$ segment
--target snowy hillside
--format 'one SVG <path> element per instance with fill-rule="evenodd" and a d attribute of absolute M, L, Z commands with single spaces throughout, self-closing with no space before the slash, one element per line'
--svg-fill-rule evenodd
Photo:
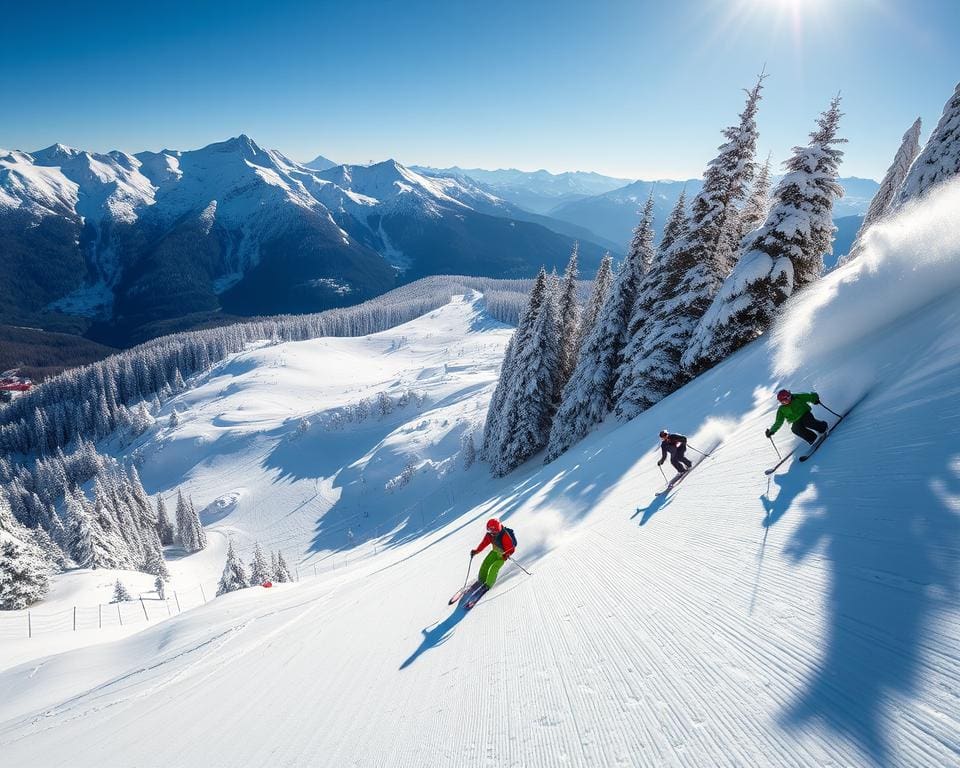
<path fill-rule="evenodd" d="M 0 749 L 10 764 L 168 766 L 189 753 L 191 764 L 243 766 L 392 765 L 948 766 L 960 762 L 960 458 L 955 438 L 960 411 L 960 239 L 955 224 L 960 185 L 952 183 L 924 204 L 870 230 L 863 253 L 799 295 L 779 327 L 627 424 L 608 423 L 549 466 L 535 460 L 502 480 L 490 480 L 483 467 L 453 468 L 463 425 L 481 418 L 508 331 L 486 320 L 476 299 L 459 300 L 420 319 L 378 336 L 262 346 L 230 358 L 168 406 L 184 408 L 180 428 L 160 424 L 145 438 L 143 475 L 149 491 L 182 483 L 207 510 L 208 530 L 299 551 L 301 582 L 233 593 L 120 641 L 47 657 L 0 672 Z M 774 391 L 814 389 L 837 412 L 859 403 L 809 463 L 788 462 L 769 479 L 763 472 L 776 458 L 762 431 L 773 421 Z M 448 605 L 489 516 L 500 516 L 518 533 L 517 559 L 533 576 L 507 563 L 495 588 L 469 613 Z M 712 455 L 670 493 L 662 494 L 655 435 L 663 426 L 689 434 L 691 445 Z M 379 420 L 349 421 L 360 397 L 423 391 Z M 332 548 L 354 556 L 344 567 L 303 574 Z"/>

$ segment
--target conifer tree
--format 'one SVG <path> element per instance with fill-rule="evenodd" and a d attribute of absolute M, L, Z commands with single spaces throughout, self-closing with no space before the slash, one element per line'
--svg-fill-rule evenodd
<path fill-rule="evenodd" d="M 624 416 L 644 410 L 683 385 L 689 378 L 681 363 L 681 357 L 687 349 L 694 329 L 732 268 L 739 245 L 740 222 L 738 208 L 754 175 L 754 157 L 757 133 L 755 120 L 764 78 L 762 73 L 753 89 L 747 91 L 747 100 L 738 125 L 723 131 L 727 141 L 705 171 L 703 187 L 692 202 L 687 235 L 664 255 L 663 266 L 667 271 L 638 342 L 631 350 L 632 379 L 629 388 L 631 392 L 622 412 Z"/>
<path fill-rule="evenodd" d="M 274 573 L 275 582 L 284 583 L 295 581 L 284 558 L 281 551 L 277 551 L 277 566 Z"/>
<path fill-rule="evenodd" d="M 631 242 L 631 246 L 612 286 L 609 298 L 602 307 L 589 337 L 581 349 L 575 370 L 565 387 L 550 433 L 546 460 L 551 461 L 563 453 L 605 417 L 612 408 L 618 373 L 627 341 L 627 328 L 641 283 L 652 262 L 653 199 L 651 194 Z"/>
<path fill-rule="evenodd" d="M 492 460 L 499 445 L 504 407 L 513 377 L 518 336 L 525 330 L 527 309 L 521 312 L 520 320 L 517 329 L 509 340 L 501 365 L 498 381 L 491 399 L 488 409 L 484 427 L 481 454 L 482 458 L 488 461 Z"/>
<path fill-rule="evenodd" d="M 580 351 L 585 341 L 592 332 L 603 306 L 609 297 L 614 278 L 612 263 L 612 258 L 608 252 L 603 257 L 594 280 L 590 296 L 582 314 L 576 347 L 577 353 L 575 360 L 579 360 Z"/>
<path fill-rule="evenodd" d="M 892 212 L 910 200 L 921 197 L 932 187 L 960 173 L 960 84 L 959 82 L 952 96 L 945 105 L 941 118 L 931 134 L 923 149 L 914 161 L 890 208 Z"/>
<path fill-rule="evenodd" d="M 237 557 L 231 540 L 228 546 L 228 550 L 224 569 L 220 580 L 218 584 L 217 596 L 244 588 L 248 586 L 248 582 L 245 570 L 239 558 Z"/>
<path fill-rule="evenodd" d="M 872 200 L 870 206 L 858 231 L 857 236 L 849 252 L 840 259 L 839 263 L 844 264 L 857 256 L 862 248 L 862 239 L 869 227 L 886 216 L 890 211 L 895 196 L 901 187 L 910 169 L 920 150 L 921 119 L 919 117 L 903 136 L 901 144 L 877 191 Z"/>
<path fill-rule="evenodd" d="M 744 239 L 763 224 L 766 219 L 770 206 L 770 189 L 771 185 L 770 172 L 771 168 L 770 155 L 758 172 L 749 195 L 739 215 L 739 223 L 740 227 L 738 243 L 742 243 Z"/>
<path fill-rule="evenodd" d="M 646 396 L 642 350 L 653 315 L 653 310 L 660 298 L 676 287 L 682 275 L 669 268 L 674 261 L 674 251 L 683 240 L 688 225 L 685 207 L 685 192 L 682 192 L 664 227 L 664 232 L 659 249 L 654 254 L 652 208 L 645 215 L 641 223 L 640 247 L 646 252 L 645 259 L 651 261 L 652 265 L 642 280 L 627 328 L 627 339 L 614 390 L 615 412 L 620 419 L 630 419 L 649 406 Z"/>
<path fill-rule="evenodd" d="M 174 544 L 175 539 L 174 530 L 169 518 L 164 500 L 161 494 L 157 494 L 156 514 L 158 535 L 163 546 L 169 546 Z"/>
<path fill-rule="evenodd" d="M 556 386 L 560 357 L 556 303 L 550 289 L 550 279 L 542 268 L 531 292 L 526 318 L 525 335 L 518 333 L 513 376 L 504 402 L 499 431 L 490 460 L 493 473 L 497 476 L 502 476 L 526 460 L 546 445 L 555 408 Z"/>
<path fill-rule="evenodd" d="M 765 223 L 750 240 L 745 253 L 700 323 L 682 362 L 687 369 L 695 373 L 710 367 L 767 330 L 780 306 L 794 293 L 819 278 L 824 268 L 823 254 L 830 253 L 834 226 L 832 218 L 833 202 L 844 193 L 837 180 L 843 152 L 835 146 L 847 141 L 837 136 L 841 115 L 838 96 L 822 115 L 808 145 L 794 148 L 792 157 L 786 163 L 787 173 L 777 187 L 772 207 Z"/>
<path fill-rule="evenodd" d="M 255 542 L 253 558 L 250 563 L 250 586 L 258 586 L 271 579 L 271 571 L 259 542 Z"/>
<path fill-rule="evenodd" d="M 579 243 L 575 243 L 565 271 L 559 297 L 558 310 L 560 350 L 559 371 L 557 379 L 558 390 L 557 397 L 559 397 L 563 387 L 569 379 L 574 369 L 579 351 L 580 327 L 580 310 L 577 294 L 578 262 Z"/>
<path fill-rule="evenodd" d="M 39 552 L 22 543 L 4 539 L 0 544 L 0 610 L 21 610 L 45 597 L 49 589 L 49 578 L 50 568 L 48 563 Z"/>
<path fill-rule="evenodd" d="M 114 603 L 122 602 L 131 600 L 132 597 L 125 586 L 120 579 L 115 580 L 113 595 L 111 602 Z"/>

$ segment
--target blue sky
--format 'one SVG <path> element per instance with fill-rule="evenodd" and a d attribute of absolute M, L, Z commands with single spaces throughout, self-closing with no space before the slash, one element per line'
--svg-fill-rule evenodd
<path fill-rule="evenodd" d="M 103 2 L 7 5 L 0 68 L 5 118 L 0 125 L 0 147 L 34 150 L 58 141 L 92 150 L 188 149 L 243 133 L 300 161 L 322 154 L 342 163 L 395 158 L 408 164 L 591 170 L 631 178 L 696 177 L 713 155 L 723 127 L 735 121 L 747 88 L 765 63 L 769 74 L 760 111 L 761 152 L 782 161 L 792 146 L 805 141 L 817 115 L 838 91 L 843 95 L 843 134 L 849 139 L 842 174 L 880 177 L 893 157 L 903 132 L 917 116 L 923 116 L 925 139 L 960 77 L 960 0 L 682 0 L 585 3 L 581 0 L 450 2 L 213 2 L 139 4 Z"/>

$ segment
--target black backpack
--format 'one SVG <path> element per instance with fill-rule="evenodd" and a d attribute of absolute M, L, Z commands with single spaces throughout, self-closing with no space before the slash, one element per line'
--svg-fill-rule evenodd
<path fill-rule="evenodd" d="M 513 530 L 513 529 L 507 527 L 503 527 L 503 532 L 509 535 L 512 540 L 514 548 L 517 546 L 517 538 Z"/>

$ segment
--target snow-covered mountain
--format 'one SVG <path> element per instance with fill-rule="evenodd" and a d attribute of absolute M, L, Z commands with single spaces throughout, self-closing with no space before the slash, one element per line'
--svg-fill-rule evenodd
<path fill-rule="evenodd" d="M 553 174 L 545 170 L 529 172 L 511 169 L 488 170 L 476 168 L 468 169 L 454 166 L 447 168 L 414 167 L 429 175 L 468 177 L 503 199 L 533 213 L 546 214 L 561 204 L 611 191 L 627 184 L 632 180 L 611 177 L 593 172 L 568 172 Z"/>
<path fill-rule="evenodd" d="M 299 164 L 243 135 L 198 150 L 96 154 L 57 145 L 35 153 L 0 152 L 0 268 L 8 279 L 0 291 L 0 321 L 49 327 L 65 316 L 84 316 L 99 337 L 119 344 L 221 319 L 224 314 L 242 315 L 313 311 L 357 302 L 388 290 L 400 280 L 445 273 L 528 278 L 543 264 L 561 269 L 576 239 L 580 239 L 584 273 L 599 264 L 603 246 L 589 242 L 589 233 L 563 222 L 553 232 L 550 221 L 527 213 L 463 179 L 426 177 L 391 161 L 368 166 L 332 166 L 322 170 Z"/>
<path fill-rule="evenodd" d="M 338 164 L 321 155 L 319 155 L 310 161 L 303 164 L 307 167 L 314 170 L 323 171 L 336 166 Z"/>
<path fill-rule="evenodd" d="M 180 762 L 230 766 L 407 765 L 947 766 L 960 760 L 960 517 L 960 466 L 952 427 L 960 418 L 960 236 L 954 223 L 960 188 L 956 183 L 872 230 L 861 254 L 791 300 L 778 328 L 626 424 L 609 422 L 549 466 L 535 460 L 504 479 L 492 481 L 482 465 L 463 469 L 463 436 L 482 421 L 509 331 L 485 316 L 481 298 L 469 295 L 402 326 L 368 337 L 257 345 L 224 361 L 164 404 L 163 417 L 178 409 L 178 426 L 161 417 L 137 445 L 147 490 L 170 495 L 179 485 L 202 507 L 212 550 L 173 560 L 174 579 L 215 579 L 228 536 L 248 559 L 253 540 L 285 552 L 301 571 L 299 583 L 243 590 L 159 621 L 148 585 L 141 586 L 153 620 L 122 628 L 71 630 L 71 604 L 100 597 L 113 574 L 75 573 L 57 587 L 48 611 L 65 610 L 59 633 L 41 603 L 32 612 L 49 623 L 36 638 L 12 638 L 26 616 L 4 616 L 0 655 L 0 750 L 11 764 L 164 766 Z M 771 478 L 762 473 L 776 458 L 765 437 L 780 386 L 819 391 L 824 404 L 840 412 L 859 403 L 811 461 L 789 461 Z M 494 589 L 469 613 L 446 602 L 461 583 L 488 516 L 502 517 L 518 535 L 516 558 L 505 565 Z M 663 493 L 656 434 L 663 426 L 689 435 L 691 446 L 711 454 L 671 493 Z M 784 453 L 795 445 L 782 431 L 775 437 Z"/>
<path fill-rule="evenodd" d="M 588 275 L 597 268 L 604 248 L 590 240 L 589 232 L 557 223 L 558 232 L 548 228 L 550 221 L 520 210 L 464 176 L 423 175 L 392 160 L 365 166 L 339 166 L 317 173 L 310 192 L 333 212 L 339 224 L 355 238 L 386 256 L 408 279 L 442 273 L 528 277 L 534 252 L 546 267 L 562 269 L 574 239 L 581 239 L 582 269 Z"/>
<path fill-rule="evenodd" d="M 655 202 L 655 226 L 658 236 L 681 191 L 685 186 L 689 200 L 702 188 L 702 179 L 690 179 L 685 181 L 662 180 L 654 181 L 641 180 L 602 194 L 561 204 L 549 210 L 549 217 L 570 222 L 595 232 L 599 236 L 615 242 L 628 243 L 638 219 L 637 211 L 644 203 L 653 187 Z M 837 179 L 845 191 L 844 197 L 834 205 L 834 219 L 856 216 L 863 218 L 879 185 L 875 180 L 850 177 Z M 853 241 L 838 238 L 835 247 L 835 255 L 846 253 Z M 856 232 L 857 225 L 844 226 L 844 231 Z"/>

